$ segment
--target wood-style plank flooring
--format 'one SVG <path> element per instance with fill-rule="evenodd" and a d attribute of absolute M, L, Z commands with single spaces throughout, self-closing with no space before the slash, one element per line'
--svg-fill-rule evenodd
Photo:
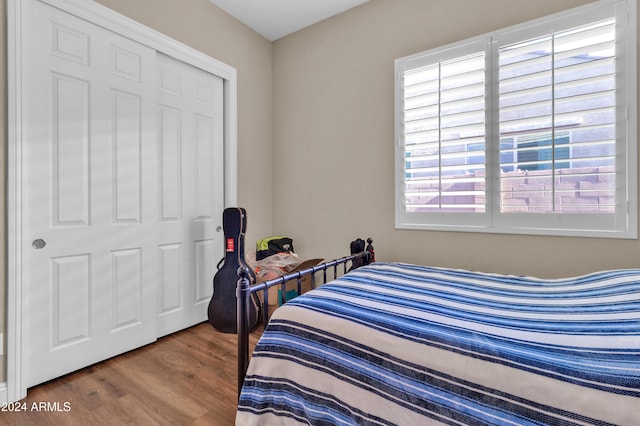
<path fill-rule="evenodd" d="M 164 337 L 154 343 L 43 384 L 28 390 L 28 396 L 19 402 L 26 411 L 0 412 L 0 425 L 124 425 L 234 425 L 237 398 L 237 339 L 235 334 L 220 333 L 205 322 L 175 334 Z M 254 346 L 262 330 L 261 325 L 252 333 L 250 347 Z"/>

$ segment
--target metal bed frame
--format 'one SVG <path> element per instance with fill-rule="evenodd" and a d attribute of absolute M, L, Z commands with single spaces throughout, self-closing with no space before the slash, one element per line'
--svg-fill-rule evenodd
<path fill-rule="evenodd" d="M 250 280 L 250 272 L 248 267 L 242 265 L 238 270 L 237 293 L 237 322 L 238 350 L 237 354 L 238 362 L 238 398 L 242 387 L 250 359 L 249 348 L 249 338 L 250 330 L 249 321 L 251 296 L 259 291 L 263 291 L 263 301 L 262 316 L 263 328 L 267 325 L 269 317 L 268 306 L 268 289 L 276 285 L 281 285 L 280 298 L 281 305 L 286 302 L 286 283 L 293 280 L 297 280 L 297 294 L 302 294 L 302 277 L 310 276 L 312 290 L 315 286 L 315 273 L 322 271 L 322 284 L 327 283 L 327 270 L 333 268 L 333 279 L 338 278 L 338 266 L 343 265 L 342 274 L 375 260 L 371 237 L 367 239 L 368 246 L 364 251 L 317 265 L 310 268 L 281 276 L 252 286 Z M 347 262 L 352 262 L 351 268 L 347 270 Z"/>

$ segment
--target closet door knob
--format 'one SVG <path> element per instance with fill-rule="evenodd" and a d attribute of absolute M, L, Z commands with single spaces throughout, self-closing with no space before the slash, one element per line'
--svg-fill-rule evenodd
<path fill-rule="evenodd" d="M 41 249 L 45 247 L 46 245 L 46 241 L 42 239 L 37 239 L 32 242 L 32 247 L 35 249 Z"/>

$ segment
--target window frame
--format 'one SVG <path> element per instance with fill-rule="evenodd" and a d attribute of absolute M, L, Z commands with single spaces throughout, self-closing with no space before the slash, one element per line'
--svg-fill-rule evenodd
<path fill-rule="evenodd" d="M 395 229 L 455 231 L 520 234 L 638 239 L 637 211 L 638 207 L 637 158 L 637 0 L 600 0 L 593 3 L 444 46 L 396 59 L 395 66 Z M 500 147 L 498 111 L 498 55 L 500 46 L 521 42 L 548 34 L 552 34 L 600 20 L 604 17 L 616 16 L 616 213 L 500 213 Z M 484 212 L 405 212 L 405 161 L 403 96 L 404 90 L 403 76 L 406 71 L 433 64 L 434 59 L 443 60 L 458 58 L 477 52 L 479 48 L 485 50 L 485 143 L 486 199 Z"/>

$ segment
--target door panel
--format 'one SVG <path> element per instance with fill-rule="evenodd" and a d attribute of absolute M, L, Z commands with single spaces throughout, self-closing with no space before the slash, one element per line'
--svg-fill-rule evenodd
<path fill-rule="evenodd" d="M 63 346 L 85 340 L 89 338 L 91 312 L 90 305 L 90 264 L 88 255 L 80 255 L 51 259 L 52 273 L 51 279 L 52 317 L 59 321 L 51 321 L 52 326 L 51 335 L 52 339 L 51 346 L 54 351 Z"/>
<path fill-rule="evenodd" d="M 51 86 L 53 101 L 52 112 L 56 112 L 56 117 L 52 121 L 52 132 L 51 136 L 52 154 L 51 160 L 52 174 L 52 195 L 51 214 L 54 226 L 89 226 L 89 138 L 89 85 L 87 81 L 53 73 Z"/>
<path fill-rule="evenodd" d="M 140 124 L 142 119 L 140 105 L 141 101 L 139 96 L 133 95 L 112 90 L 111 95 L 111 104 L 113 105 L 112 126 L 111 134 L 113 135 L 112 150 L 114 187 L 112 204 L 113 208 L 113 223 L 139 223 L 141 210 L 141 143 Z M 154 187 L 148 190 L 153 191 Z"/>
<path fill-rule="evenodd" d="M 111 275 L 113 278 L 113 291 L 114 291 L 112 312 L 114 320 L 112 330 L 116 330 L 120 328 L 140 323 L 144 320 L 141 316 L 140 309 L 141 304 L 140 295 L 143 288 L 141 268 L 141 249 L 131 249 L 112 252 L 112 268 Z"/>
<path fill-rule="evenodd" d="M 213 118 L 194 114 L 193 118 L 194 124 L 195 166 L 196 192 L 195 196 L 196 206 L 196 215 L 199 220 L 208 220 L 212 219 L 214 199 L 215 195 L 213 189 L 214 182 L 212 174 L 213 170 L 211 166 L 215 160 L 214 151 L 210 141 L 213 140 L 214 125 Z"/>
<path fill-rule="evenodd" d="M 158 314 L 162 316 L 181 309 L 182 305 L 182 286 L 183 282 L 182 277 L 182 244 L 168 244 L 160 246 L 161 256 L 161 267 L 162 269 L 159 296 L 159 305 Z"/>
<path fill-rule="evenodd" d="M 195 242 L 195 259 L 194 270 L 195 274 L 194 291 L 194 303 L 207 308 L 213 293 L 212 288 L 212 279 L 214 275 L 214 262 L 211 260 L 215 259 L 214 254 L 218 245 L 212 238 L 207 240 L 199 241 Z M 206 313 L 203 319 L 206 319 Z"/>
<path fill-rule="evenodd" d="M 164 221 L 178 221 L 182 219 L 182 159 L 181 116 L 180 111 L 173 108 L 159 105 L 159 136 L 161 147 L 161 175 L 162 197 L 162 212 L 161 219 Z"/>
<path fill-rule="evenodd" d="M 158 281 L 157 149 L 155 139 L 155 51 L 36 1 L 26 1 L 23 26 L 25 82 L 23 107 L 25 116 L 23 157 L 24 203 L 22 230 L 23 250 L 25 353 L 25 383 L 31 386 L 153 341 L 156 337 L 156 288 Z"/>
<path fill-rule="evenodd" d="M 160 228 L 162 268 L 161 287 L 159 291 L 158 336 L 167 334 L 206 320 L 208 304 L 213 292 L 212 282 L 216 262 L 223 257 L 222 233 L 220 227 L 224 201 L 223 98 L 223 83 L 222 79 L 160 54 L 158 58 L 157 117 L 157 128 L 160 146 L 161 218 Z"/>

